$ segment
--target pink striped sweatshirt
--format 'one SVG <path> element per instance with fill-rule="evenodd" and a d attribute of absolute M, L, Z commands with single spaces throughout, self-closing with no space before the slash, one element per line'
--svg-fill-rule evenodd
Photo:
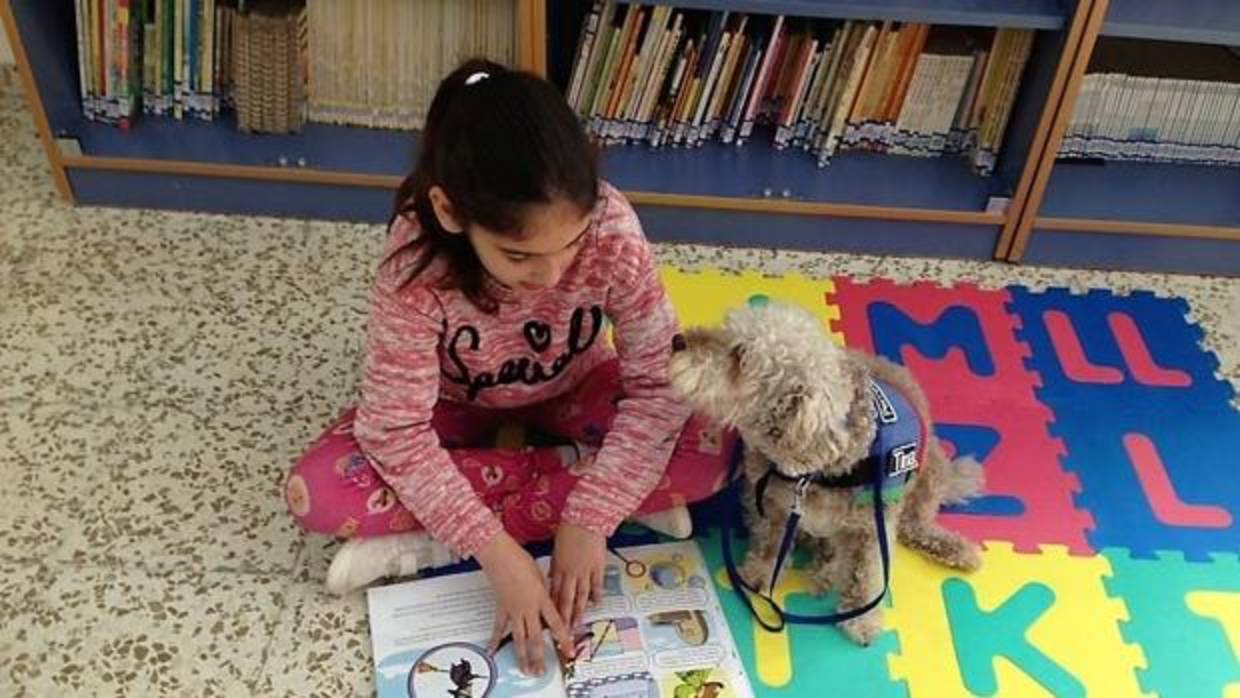
<path fill-rule="evenodd" d="M 672 395 L 667 380 L 667 365 L 678 326 L 635 211 L 615 188 L 602 182 L 592 225 L 574 261 L 555 288 L 517 294 L 492 282 L 490 288 L 500 307 L 494 316 L 481 312 L 458 291 L 438 288 L 447 267 L 440 258 L 402 289 L 414 254 L 401 253 L 379 268 L 372 295 L 361 398 L 354 429 L 359 444 L 400 500 L 435 538 L 466 557 L 475 554 L 503 529 L 499 520 L 474 493 L 432 430 L 431 418 L 438 399 L 464 402 L 487 408 L 515 408 L 539 403 L 566 392 L 595 367 L 618 354 L 624 399 L 593 465 L 587 469 L 569 498 L 560 519 L 608 536 L 636 509 L 661 478 L 690 410 Z M 396 218 L 384 257 L 420 233 L 415 221 Z M 614 328 L 614 348 L 608 344 L 604 317 Z"/>

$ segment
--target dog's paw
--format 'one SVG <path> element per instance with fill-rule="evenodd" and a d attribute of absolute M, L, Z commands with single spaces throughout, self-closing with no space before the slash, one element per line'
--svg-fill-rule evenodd
<path fill-rule="evenodd" d="M 829 565 L 835 558 L 835 548 L 829 538 L 818 538 L 816 537 L 809 540 L 807 546 L 812 552 L 812 557 L 821 565 Z"/>
<path fill-rule="evenodd" d="M 761 590 L 765 592 L 769 586 L 773 562 L 751 556 L 745 560 L 738 570 L 741 579 L 753 589 Z"/>
<path fill-rule="evenodd" d="M 832 590 L 832 586 L 826 578 L 815 575 L 812 575 L 806 579 L 807 590 L 811 595 L 818 596 L 825 596 Z"/>
<path fill-rule="evenodd" d="M 859 617 L 845 621 L 839 624 L 840 630 L 856 644 L 864 647 L 870 645 L 878 635 L 882 633 L 883 629 L 881 613 L 876 609 Z"/>
<path fill-rule="evenodd" d="M 833 588 L 830 575 L 827 569 L 823 568 L 819 568 L 811 571 L 806 578 L 806 583 L 808 591 L 812 594 L 818 596 L 823 596 L 830 592 Z"/>

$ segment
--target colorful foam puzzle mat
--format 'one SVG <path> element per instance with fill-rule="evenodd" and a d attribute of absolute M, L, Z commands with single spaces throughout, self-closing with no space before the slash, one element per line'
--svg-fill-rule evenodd
<path fill-rule="evenodd" d="M 974 574 L 958 574 L 897 546 L 883 635 L 868 648 L 855 647 L 833 628 L 796 626 L 773 634 L 755 624 L 729 590 L 722 568 L 717 520 L 728 508 L 714 501 L 694 511 L 698 538 L 716 576 L 731 626 L 758 696 L 1108 696 L 1240 696 L 1240 415 L 1232 405 L 1233 387 L 1217 376 L 1218 363 L 1181 299 L 1135 294 L 932 285 L 665 269 L 664 281 L 684 326 L 717 324 L 730 307 L 776 299 L 801 305 L 817 314 L 836 341 L 890 358 L 910 368 L 927 390 L 943 441 L 957 454 L 971 454 L 982 462 L 988 482 L 980 498 L 942 514 L 944 523 L 984 543 L 984 567 Z M 804 574 L 795 568 L 783 576 L 776 596 L 795 612 L 829 612 L 832 598 L 810 596 Z"/>

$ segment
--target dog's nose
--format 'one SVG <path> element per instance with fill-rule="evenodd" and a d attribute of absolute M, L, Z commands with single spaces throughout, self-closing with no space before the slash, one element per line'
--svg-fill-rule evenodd
<path fill-rule="evenodd" d="M 675 334 L 672 340 L 672 347 L 673 353 L 683 351 L 687 349 L 687 343 L 683 335 L 679 334 Z"/>

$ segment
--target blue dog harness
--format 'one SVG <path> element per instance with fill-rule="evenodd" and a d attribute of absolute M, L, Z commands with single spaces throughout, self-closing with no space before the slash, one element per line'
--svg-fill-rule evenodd
<path fill-rule="evenodd" d="M 740 578 L 731 551 L 730 526 L 723 527 L 723 551 L 729 578 L 734 589 L 757 622 L 771 632 L 780 632 L 787 623 L 833 624 L 861 616 L 876 607 L 886 595 L 890 576 L 890 554 L 884 516 L 884 504 L 901 496 L 905 485 L 920 465 L 926 441 L 926 425 L 908 397 L 888 383 L 875 380 L 870 385 L 871 405 L 877 428 L 874 441 L 867 456 L 848 474 L 830 477 L 817 473 L 800 477 L 792 477 L 781 472 L 776 464 L 770 463 L 766 472 L 755 484 L 756 509 L 765 518 L 765 495 L 771 476 L 792 483 L 795 488 L 792 508 L 786 523 L 767 593 L 752 588 Z M 783 610 L 774 600 L 775 589 L 781 570 L 794 545 L 806 495 L 810 487 L 834 489 L 853 489 L 859 502 L 869 499 L 873 509 L 884 575 L 884 588 L 876 598 L 863 606 L 847 611 L 817 616 L 792 614 Z M 743 444 L 738 440 L 733 456 L 729 476 L 735 490 L 740 482 L 736 476 L 743 453 Z M 751 593 L 770 606 L 779 622 L 771 623 L 759 614 L 753 604 Z"/>

